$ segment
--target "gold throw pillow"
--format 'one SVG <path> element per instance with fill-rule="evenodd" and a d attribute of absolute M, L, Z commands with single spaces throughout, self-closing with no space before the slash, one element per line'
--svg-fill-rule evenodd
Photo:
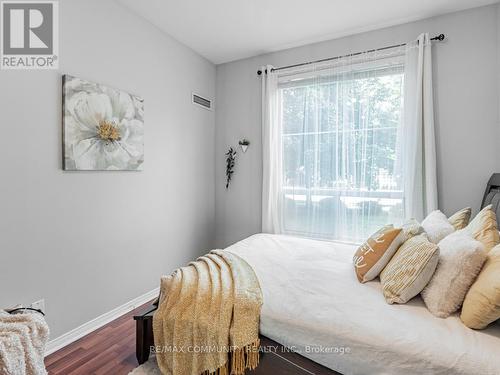
<path fill-rule="evenodd" d="M 394 228 L 391 224 L 384 227 L 375 233 L 364 243 L 358 248 L 353 258 L 355 270 L 358 280 L 363 283 L 372 280 L 377 277 L 390 260 L 401 244 L 404 239 L 404 234 L 401 228 Z"/>
<path fill-rule="evenodd" d="M 471 216 L 471 209 L 470 207 L 466 207 L 449 217 L 448 220 L 450 223 L 455 229 L 456 230 L 460 230 L 466 227 L 469 223 Z"/>
<path fill-rule="evenodd" d="M 496 213 L 492 209 L 492 205 L 488 205 L 479 212 L 476 216 L 469 224 L 465 229 L 473 238 L 483 243 L 486 252 L 490 251 L 495 246 L 500 243 L 499 233 L 497 228 Z"/>
<path fill-rule="evenodd" d="M 500 318 L 500 245 L 497 245 L 489 252 L 487 260 L 477 279 L 468 292 L 464 301 L 460 318 L 467 327 L 475 329 L 481 329 L 485 328 L 491 323 Z"/>

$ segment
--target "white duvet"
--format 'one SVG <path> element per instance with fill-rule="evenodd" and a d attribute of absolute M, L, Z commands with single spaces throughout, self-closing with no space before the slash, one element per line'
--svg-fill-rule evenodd
<path fill-rule="evenodd" d="M 362 285 L 356 279 L 352 263 L 352 256 L 355 250 L 355 246 L 303 239 L 288 236 L 257 234 L 225 249 L 243 257 L 254 269 L 260 282 L 264 298 L 261 319 L 261 334 L 296 350 L 303 355 L 345 375 L 354 374 L 443 374 L 500 375 L 500 324 L 494 324 L 484 331 L 476 331 L 469 329 L 462 324 L 457 315 L 444 319 L 437 318 L 430 314 L 418 296 L 405 305 L 390 305 L 385 302 L 378 279 Z"/>

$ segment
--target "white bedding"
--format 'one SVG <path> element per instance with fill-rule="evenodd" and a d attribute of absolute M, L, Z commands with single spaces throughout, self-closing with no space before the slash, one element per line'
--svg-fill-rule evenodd
<path fill-rule="evenodd" d="M 385 302 L 378 279 L 362 285 L 356 279 L 352 264 L 352 256 L 355 250 L 355 246 L 303 239 L 288 236 L 257 234 L 225 249 L 242 257 L 253 267 L 260 281 L 264 299 L 261 317 L 261 334 L 282 344 L 293 348 L 305 356 L 345 375 L 356 374 L 441 374 L 500 375 L 500 324 L 495 324 L 483 331 L 475 331 L 463 326 L 457 315 L 444 319 L 439 319 L 430 314 L 418 296 L 405 305 L 389 305 Z"/>

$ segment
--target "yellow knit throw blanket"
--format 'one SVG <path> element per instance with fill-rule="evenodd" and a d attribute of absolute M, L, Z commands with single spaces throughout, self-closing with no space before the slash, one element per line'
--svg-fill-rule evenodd
<path fill-rule="evenodd" d="M 259 338 L 258 333 L 262 296 L 258 280 L 253 270 L 243 259 L 232 253 L 220 250 L 214 251 L 177 270 L 170 276 L 162 277 L 159 306 L 153 317 L 153 328 L 157 362 L 162 373 L 166 375 L 243 375 L 246 369 L 255 369 L 259 362 Z"/>

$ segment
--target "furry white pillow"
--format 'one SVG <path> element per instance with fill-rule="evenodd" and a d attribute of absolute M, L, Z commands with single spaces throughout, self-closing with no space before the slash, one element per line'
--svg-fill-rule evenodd
<path fill-rule="evenodd" d="M 421 225 L 426 233 L 430 242 L 437 244 L 444 238 L 455 231 L 455 228 L 450 223 L 445 215 L 441 211 L 437 210 L 432 212 L 422 221 Z"/>
<path fill-rule="evenodd" d="M 482 268 L 487 256 L 482 243 L 474 239 L 463 230 L 461 230 L 451 234 L 439 242 L 440 254 L 437 268 L 431 280 L 421 293 L 424 301 L 430 312 L 434 315 L 441 318 L 445 318 L 459 309 L 463 302 L 468 291 Z"/>

